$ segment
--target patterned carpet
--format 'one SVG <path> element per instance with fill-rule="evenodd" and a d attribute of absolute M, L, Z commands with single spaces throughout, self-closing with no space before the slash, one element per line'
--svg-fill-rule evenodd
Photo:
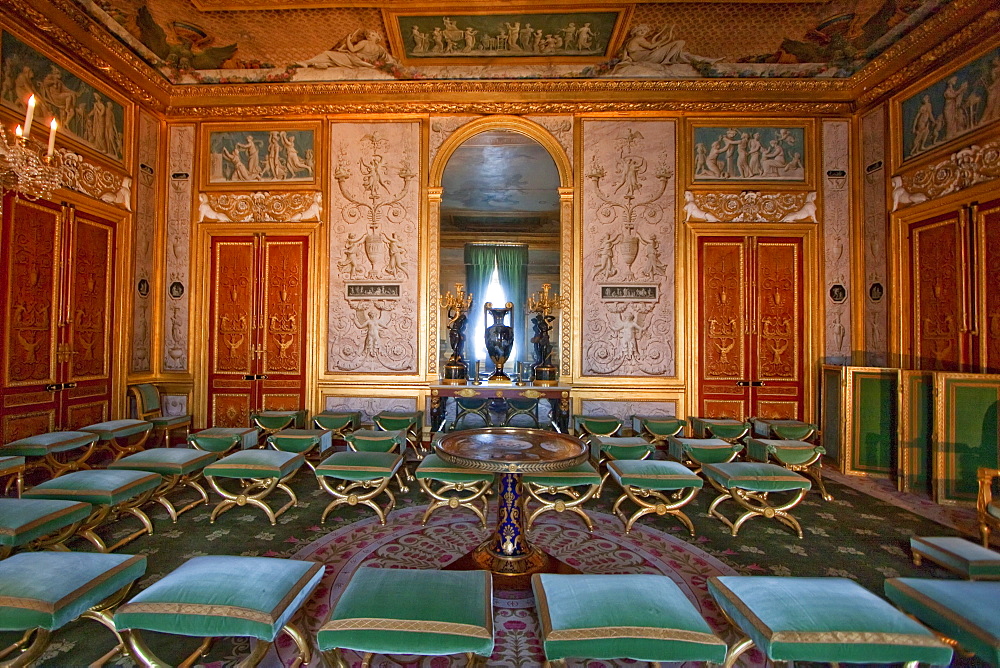
<path fill-rule="evenodd" d="M 690 539 L 673 518 L 647 516 L 627 539 L 622 537 L 619 522 L 607 514 L 616 495 L 611 489 L 591 507 L 599 531 L 589 537 L 578 518 L 550 515 L 539 525 L 538 542 L 563 560 L 579 559 L 584 571 L 666 572 L 701 606 L 704 615 L 718 624 L 710 607 L 703 604 L 703 579 L 715 573 L 850 577 L 880 595 L 884 578 L 897 576 L 954 577 L 933 566 L 914 567 L 909 556 L 909 536 L 956 535 L 960 532 L 903 508 L 899 498 L 883 499 L 877 484 L 866 493 L 837 482 L 840 476 L 830 476 L 831 502 L 825 502 L 813 491 L 794 512 L 805 530 L 801 540 L 780 524 L 759 517 L 747 523 L 736 537 L 706 511 L 714 495 L 706 489 L 686 508 L 699 535 Z M 328 566 L 325 584 L 308 605 L 312 626 L 324 617 L 332 598 L 358 564 L 375 560 L 382 565 L 427 567 L 446 564 L 486 537 L 469 513 L 441 511 L 423 532 L 419 530 L 419 513 L 425 501 L 415 487 L 401 496 L 386 528 L 378 528 L 369 509 L 342 507 L 332 514 L 324 527 L 317 522 L 330 497 L 317 488 L 315 478 L 304 471 L 291 483 L 301 502 L 270 526 L 259 509 L 236 508 L 209 524 L 210 507 L 200 507 L 185 514 L 174 525 L 158 505 L 151 512 L 157 533 L 136 540 L 118 552 L 148 555 L 147 574 L 138 584 L 143 589 L 194 556 L 208 554 L 290 557 L 322 560 Z M 497 601 L 497 666 L 540 666 L 533 616 L 524 597 L 513 596 Z M 92 622 L 74 622 L 58 632 L 42 665 L 64 667 L 87 666 L 112 647 L 112 635 Z M 250 649 L 247 640 L 224 640 L 215 644 L 202 665 L 219 668 L 235 665 Z M 197 646 L 197 641 L 153 637 L 149 644 L 166 659 L 176 661 Z M 123 535 L 135 529 L 135 520 L 125 520 L 105 536 Z M 439 658 L 421 665 L 444 668 L 453 664 Z M 927 503 L 910 496 L 914 510 L 925 510 Z M 133 666 L 130 660 L 119 657 L 108 665 Z M 90 550 L 86 542 L 76 542 L 73 549 Z M 609 664 L 591 661 L 585 668 L 596 668 Z M 10 639 L 10 634 L 0 634 L 0 642 Z"/>

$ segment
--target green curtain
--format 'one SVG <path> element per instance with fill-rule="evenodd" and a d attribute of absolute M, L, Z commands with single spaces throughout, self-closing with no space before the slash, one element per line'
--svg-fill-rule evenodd
<path fill-rule="evenodd" d="M 514 370 L 516 361 L 524 361 L 528 359 L 525 346 L 525 319 L 527 279 L 528 249 L 527 245 L 520 244 L 516 245 L 496 245 L 496 264 L 501 284 L 504 288 L 508 298 L 514 305 L 511 321 L 515 336 L 512 357 L 506 366 L 509 371 Z"/>
<path fill-rule="evenodd" d="M 469 320 L 467 325 L 464 358 L 471 363 L 473 374 L 476 361 L 489 362 L 481 356 L 477 357 L 476 352 L 477 347 L 474 342 L 484 337 L 483 316 L 483 298 L 485 294 L 494 268 L 496 264 L 496 246 L 492 244 L 466 244 L 464 248 L 464 258 L 466 269 L 466 292 L 473 295 L 473 302 L 469 315 Z"/>
<path fill-rule="evenodd" d="M 527 278 L 528 246 L 523 244 L 466 244 L 464 248 L 466 271 L 467 292 L 472 293 L 474 301 L 467 331 L 465 358 L 474 365 L 477 360 L 484 362 L 484 368 L 492 369 L 492 364 L 487 357 L 477 357 L 475 342 L 483 338 L 486 325 L 483 316 L 484 299 L 494 268 L 498 270 L 499 281 L 514 307 L 510 323 L 514 330 L 516 360 L 512 357 L 507 364 L 508 371 L 513 371 L 515 362 L 528 360 L 525 337 L 525 312 L 527 296 Z"/>

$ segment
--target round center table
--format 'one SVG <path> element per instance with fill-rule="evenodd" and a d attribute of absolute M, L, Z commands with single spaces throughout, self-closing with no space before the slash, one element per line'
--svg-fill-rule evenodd
<path fill-rule="evenodd" d="M 580 464 L 588 458 L 588 448 L 580 439 L 566 434 L 542 430 L 498 427 L 457 431 L 442 437 L 436 445 L 437 454 L 447 462 L 467 468 L 500 473 L 499 500 L 496 527 L 493 535 L 469 554 L 473 567 L 501 575 L 522 577 L 537 572 L 551 572 L 557 569 L 556 560 L 528 542 L 525 532 L 524 494 L 520 474 L 561 470 Z"/>

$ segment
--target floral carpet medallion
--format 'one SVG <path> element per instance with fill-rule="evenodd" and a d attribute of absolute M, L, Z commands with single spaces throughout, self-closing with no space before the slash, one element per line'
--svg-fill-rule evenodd
<path fill-rule="evenodd" d="M 435 514 L 426 527 L 421 525 L 423 505 L 394 511 L 387 526 L 380 526 L 374 519 L 361 521 L 330 532 L 292 556 L 326 564 L 325 577 L 306 606 L 306 633 L 313 638 L 359 566 L 426 569 L 442 568 L 472 550 L 490 535 L 465 512 Z M 655 529 L 636 526 L 628 537 L 622 533 L 622 524 L 615 516 L 591 511 L 595 529 L 591 535 L 576 518 L 543 516 L 532 529 L 531 540 L 551 555 L 584 573 L 641 573 L 664 574 L 673 580 L 723 639 L 730 643 L 734 637 L 707 592 L 706 578 L 716 575 L 734 575 L 738 572 L 693 545 Z M 531 591 L 496 591 L 494 595 L 495 650 L 488 663 L 489 667 L 524 668 L 539 666 L 545 661 Z M 394 657 L 396 662 L 377 656 L 372 665 L 376 668 L 400 665 L 439 668 L 465 666 L 465 657 Z M 591 660 L 570 665 L 589 668 L 646 665 L 641 662 Z M 741 657 L 741 667 L 764 666 L 763 657 L 755 650 Z M 292 663 L 291 643 L 279 641 L 279 653 L 283 666 Z M 361 656 L 351 652 L 343 653 L 354 668 L 361 664 Z M 279 659 L 272 654 L 273 666 Z"/>

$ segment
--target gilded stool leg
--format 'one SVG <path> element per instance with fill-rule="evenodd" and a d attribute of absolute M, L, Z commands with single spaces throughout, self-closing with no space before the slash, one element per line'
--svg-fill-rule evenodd
<path fill-rule="evenodd" d="M 699 488 L 695 487 L 684 488 L 669 496 L 660 491 L 638 488 L 631 485 L 622 485 L 623 494 L 617 499 L 612 511 L 625 524 L 625 533 L 628 534 L 636 521 L 645 515 L 654 513 L 661 516 L 668 514 L 676 517 L 688 530 L 692 537 L 696 535 L 695 528 L 689 517 L 680 509 L 690 502 L 698 493 Z M 640 508 L 628 518 L 621 507 L 626 499 L 632 500 Z"/>
<path fill-rule="evenodd" d="M 24 647 L 14 658 L 8 661 L 0 661 L 0 668 L 18 668 L 31 665 L 43 654 L 49 643 L 52 633 L 47 629 L 35 628 L 27 631 L 20 640 L 0 651 L 0 659 L 4 658 L 12 652 Z M 34 636 L 34 640 L 30 644 L 26 643 Z"/>
<path fill-rule="evenodd" d="M 538 508 L 529 515 L 525 527 L 526 532 L 530 531 L 536 519 L 542 514 L 553 511 L 558 512 L 571 511 L 582 519 L 590 532 L 593 532 L 593 522 L 587 513 L 580 506 L 588 500 L 597 496 L 600 485 L 592 485 L 583 493 L 578 492 L 573 486 L 553 487 L 544 487 L 530 482 L 524 485 L 530 497 L 541 504 Z M 543 494 L 552 497 L 567 497 L 565 498 L 546 498 Z"/>
<path fill-rule="evenodd" d="M 350 668 L 350 665 L 345 661 L 339 648 L 334 648 L 322 652 L 323 657 L 329 668 Z"/>
<path fill-rule="evenodd" d="M 297 650 L 297 655 L 295 660 L 292 664 L 292 668 L 296 668 L 310 663 L 312 657 L 312 653 L 307 638 L 295 623 L 289 622 L 284 625 L 282 630 L 292 639 L 296 646 Z"/>
<path fill-rule="evenodd" d="M 274 642 L 266 642 L 258 640 L 250 654 L 242 659 L 237 665 L 237 668 L 256 668 L 266 656 Z"/>
<path fill-rule="evenodd" d="M 388 476 L 374 480 L 360 481 L 353 481 L 348 484 L 343 484 L 335 487 L 327 481 L 327 476 L 322 476 L 318 478 L 320 485 L 335 498 L 325 509 L 321 517 L 321 524 L 325 524 L 326 519 L 330 512 L 342 505 L 355 505 L 360 504 L 371 507 L 376 513 L 382 526 L 386 525 L 386 516 L 391 512 L 395 505 L 395 498 L 388 486 L 392 476 Z M 389 503 L 384 509 L 372 500 L 384 492 L 389 496 Z M 371 490 L 359 494 L 354 490 Z"/>

